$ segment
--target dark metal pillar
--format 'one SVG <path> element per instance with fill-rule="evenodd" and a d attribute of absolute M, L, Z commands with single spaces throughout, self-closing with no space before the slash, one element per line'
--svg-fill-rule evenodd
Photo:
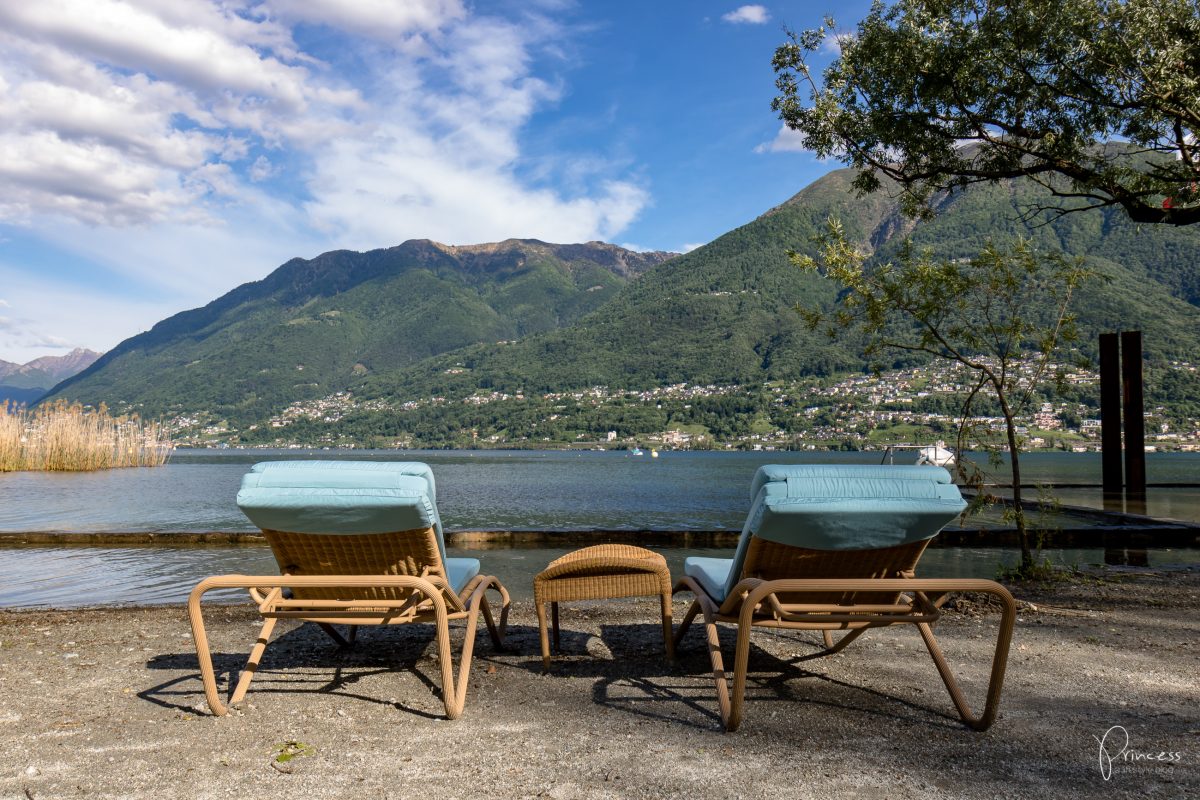
<path fill-rule="evenodd" d="M 1121 434 L 1121 414 L 1122 388 L 1120 366 L 1118 333 L 1108 333 L 1099 335 L 1100 399 L 1102 465 L 1102 482 L 1106 509 L 1121 510 L 1123 481 Z"/>
<path fill-rule="evenodd" d="M 1140 331 L 1121 332 L 1121 353 L 1123 392 L 1125 491 L 1128 511 L 1135 513 L 1144 513 L 1146 486 L 1145 461 L 1145 440 L 1142 357 L 1142 340 Z M 1130 508 L 1130 504 L 1138 504 L 1142 509 Z"/>

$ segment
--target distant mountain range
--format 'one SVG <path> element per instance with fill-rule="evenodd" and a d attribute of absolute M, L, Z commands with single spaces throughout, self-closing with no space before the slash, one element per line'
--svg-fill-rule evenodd
<path fill-rule="evenodd" d="M 44 395 L 58 383 L 77 374 L 93 364 L 103 354 L 82 348 L 77 348 L 62 356 L 47 356 L 35 359 L 23 365 L 0 360 L 0 403 L 11 400 L 20 403 L 32 403 Z"/>
<path fill-rule="evenodd" d="M 348 391 L 358 399 L 400 403 L 431 398 L 461 399 L 477 392 L 546 393 L 602 386 L 641 391 L 681 383 L 754 385 L 865 369 L 859 341 L 831 341 L 806 329 L 794 309 L 798 304 L 827 306 L 836 300 L 834 287 L 789 265 L 786 250 L 815 251 L 814 239 L 831 215 L 841 218 L 848 234 L 878 260 L 892 257 L 904 236 L 944 257 L 970 257 L 989 239 L 1029 236 L 1036 244 L 1085 258 L 1110 278 L 1079 293 L 1077 309 L 1085 354 L 1100 331 L 1142 329 L 1150 363 L 1200 358 L 1200 231 L 1130 224 L 1119 211 L 1102 210 L 1022 221 L 1041 189 L 1019 181 L 979 186 L 947 198 L 934 219 L 918 222 L 905 218 L 884 191 L 859 199 L 850 191 L 851 171 L 839 169 L 758 218 L 685 255 L 631 252 L 609 244 L 558 245 L 519 240 L 469 247 L 450 247 L 423 240 L 362 254 L 340 251 L 286 263 L 262 281 L 241 286 L 208 306 L 174 316 L 113 349 L 85 371 L 56 387 L 53 395 L 134 408 L 148 414 L 206 413 L 242 432 L 260 427 L 290 404 Z M 476 424 L 442 409 L 422 412 L 421 425 L 447 431 Z M 409 422 L 393 413 L 362 426 L 402 436 Z"/>

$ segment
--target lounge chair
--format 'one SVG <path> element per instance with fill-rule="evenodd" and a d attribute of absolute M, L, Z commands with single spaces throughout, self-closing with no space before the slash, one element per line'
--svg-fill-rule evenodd
<path fill-rule="evenodd" d="M 219 697 L 201 611 L 201 597 L 212 589 L 247 588 L 265 621 L 229 703 L 243 700 L 278 619 L 295 619 L 317 623 L 342 646 L 353 641 L 358 626 L 434 621 L 446 717 L 456 719 L 463 710 L 479 613 L 483 615 L 495 647 L 502 648 L 509 609 L 508 593 L 496 578 L 479 574 L 479 560 L 446 557 L 432 471 L 426 464 L 336 461 L 291 461 L 257 463 L 244 478 L 236 501 L 249 519 L 262 529 L 280 567 L 280 576 L 221 575 L 202 580 L 189 596 L 188 609 L 208 705 L 218 717 L 228 711 Z M 467 619 L 466 633 L 456 682 L 451 659 L 449 620 Z M 499 625 L 495 623 L 484 592 L 490 588 L 498 592 L 502 603 Z M 344 638 L 332 625 L 350 625 L 349 636 Z"/>
<path fill-rule="evenodd" d="M 675 636 L 676 648 L 697 614 L 703 614 L 722 722 L 728 731 L 737 730 L 742 718 L 752 627 L 822 630 L 825 648 L 817 656 L 839 652 L 869 629 L 904 623 L 916 625 L 963 722 L 977 731 L 990 727 L 996 716 L 1015 616 L 1015 605 L 1010 593 L 994 581 L 967 579 L 916 579 L 913 571 L 928 542 L 966 506 L 945 468 L 930 466 L 781 465 L 760 467 L 751 486 L 752 506 L 733 559 L 688 558 L 674 592 L 690 591 L 695 597 Z M 936 641 L 931 627 L 940 617 L 940 608 L 953 592 L 983 592 L 997 597 L 1003 609 L 983 715 L 974 716 Z M 732 693 L 728 685 L 718 638 L 718 621 L 738 625 Z M 831 631 L 846 631 L 835 645 Z"/>

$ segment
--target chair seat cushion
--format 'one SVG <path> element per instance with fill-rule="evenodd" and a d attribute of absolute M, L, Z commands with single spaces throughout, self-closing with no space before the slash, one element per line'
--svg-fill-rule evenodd
<path fill-rule="evenodd" d="M 734 559 L 727 559 L 707 557 L 687 557 L 684 563 L 684 574 L 696 580 L 709 596 L 718 604 L 724 601 L 726 594 L 726 586 L 730 571 L 734 564 Z"/>
<path fill-rule="evenodd" d="M 456 594 L 461 592 L 468 582 L 480 573 L 480 560 L 472 558 L 446 558 L 444 562 L 448 581 L 452 589 Z"/>

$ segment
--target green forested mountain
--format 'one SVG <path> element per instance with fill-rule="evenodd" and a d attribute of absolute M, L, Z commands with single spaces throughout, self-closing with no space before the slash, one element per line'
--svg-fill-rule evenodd
<path fill-rule="evenodd" d="M 850 189 L 851 172 L 842 169 L 822 178 L 779 207 L 699 249 L 664 263 L 621 291 L 613 300 L 575 325 L 534 336 L 513 345 L 465 348 L 397 373 L 371 375 L 355 388 L 366 396 L 462 395 L 477 388 L 540 392 L 599 385 L 641 390 L 672 383 L 741 383 L 819 375 L 865 367 L 856 340 L 829 341 L 825 336 L 808 332 L 793 309 L 798 304 L 830 304 L 835 298 L 830 285 L 789 265 L 785 250 L 815 251 L 814 238 L 832 215 L 842 220 L 848 235 L 875 253 L 876 260 L 889 258 L 907 234 L 919 246 L 949 258 L 974 256 L 988 237 L 1001 241 L 1019 235 L 1087 259 L 1109 279 L 1085 288 L 1075 302 L 1085 350 L 1099 332 L 1141 328 L 1148 358 L 1196 360 L 1200 342 L 1200 231 L 1134 226 L 1114 211 L 1094 211 L 1021 221 L 1036 196 L 1032 183 L 977 187 L 944 203 L 936 219 L 917 223 L 900 215 L 897 204 L 881 194 L 856 199 Z"/>
<path fill-rule="evenodd" d="M 1149 361 L 1198 360 L 1200 345 L 1200 230 L 1131 225 L 1116 211 L 1095 210 L 1062 216 L 1028 214 L 1038 188 L 1017 182 L 979 186 L 944 200 L 935 219 L 917 222 L 904 218 L 885 192 L 858 199 L 850 190 L 851 172 L 841 169 L 825 176 L 782 205 L 687 255 L 635 254 L 606 244 L 563 246 L 519 241 L 455 249 L 420 241 L 366 254 L 329 253 L 311 261 L 293 260 L 259 283 L 245 285 L 204 308 L 178 315 L 119 346 L 84 374 L 56 388 L 56 395 L 113 405 L 136 404 L 149 414 L 208 411 L 241 432 L 259 426 L 249 440 L 273 441 L 264 421 L 290 404 L 348 389 L 357 401 L 377 399 L 385 404 L 365 416 L 348 413 L 356 431 L 396 439 L 435 422 L 438 431 L 532 427 L 546 409 L 523 408 L 528 420 L 489 418 L 519 413 L 459 402 L 482 391 L 536 395 L 601 385 L 617 390 L 647 390 L 678 383 L 753 385 L 864 369 L 858 341 L 829 339 L 806 330 L 793 307 L 834 302 L 834 287 L 789 265 L 786 250 L 815 250 L 814 238 L 832 215 L 842 219 L 848 235 L 885 260 L 905 236 L 945 257 L 972 257 L 988 237 L 1001 241 L 1019 234 L 1088 260 L 1110 279 L 1079 294 L 1077 308 L 1085 349 L 1099 331 L 1142 329 Z M 622 427 L 615 411 L 592 425 Z M 626 429 L 664 423 L 652 413 Z M 446 400 L 412 409 L 435 396 Z M 712 419 L 726 413 L 713 404 Z"/>
<path fill-rule="evenodd" d="M 206 410 L 240 419 L 253 419 L 297 400 L 325 396 L 380 371 L 390 375 L 425 358 L 474 343 L 512 340 L 573 322 L 613 297 L 625 283 L 673 254 L 637 253 L 603 243 L 556 245 L 530 240 L 509 240 L 495 244 L 455 247 L 422 240 L 364 253 L 337 250 L 310 260 L 292 259 L 261 281 L 245 284 L 204 307 L 178 314 L 117 346 L 86 371 L 56 387 L 52 396 L 141 408 L 144 413 Z"/>

